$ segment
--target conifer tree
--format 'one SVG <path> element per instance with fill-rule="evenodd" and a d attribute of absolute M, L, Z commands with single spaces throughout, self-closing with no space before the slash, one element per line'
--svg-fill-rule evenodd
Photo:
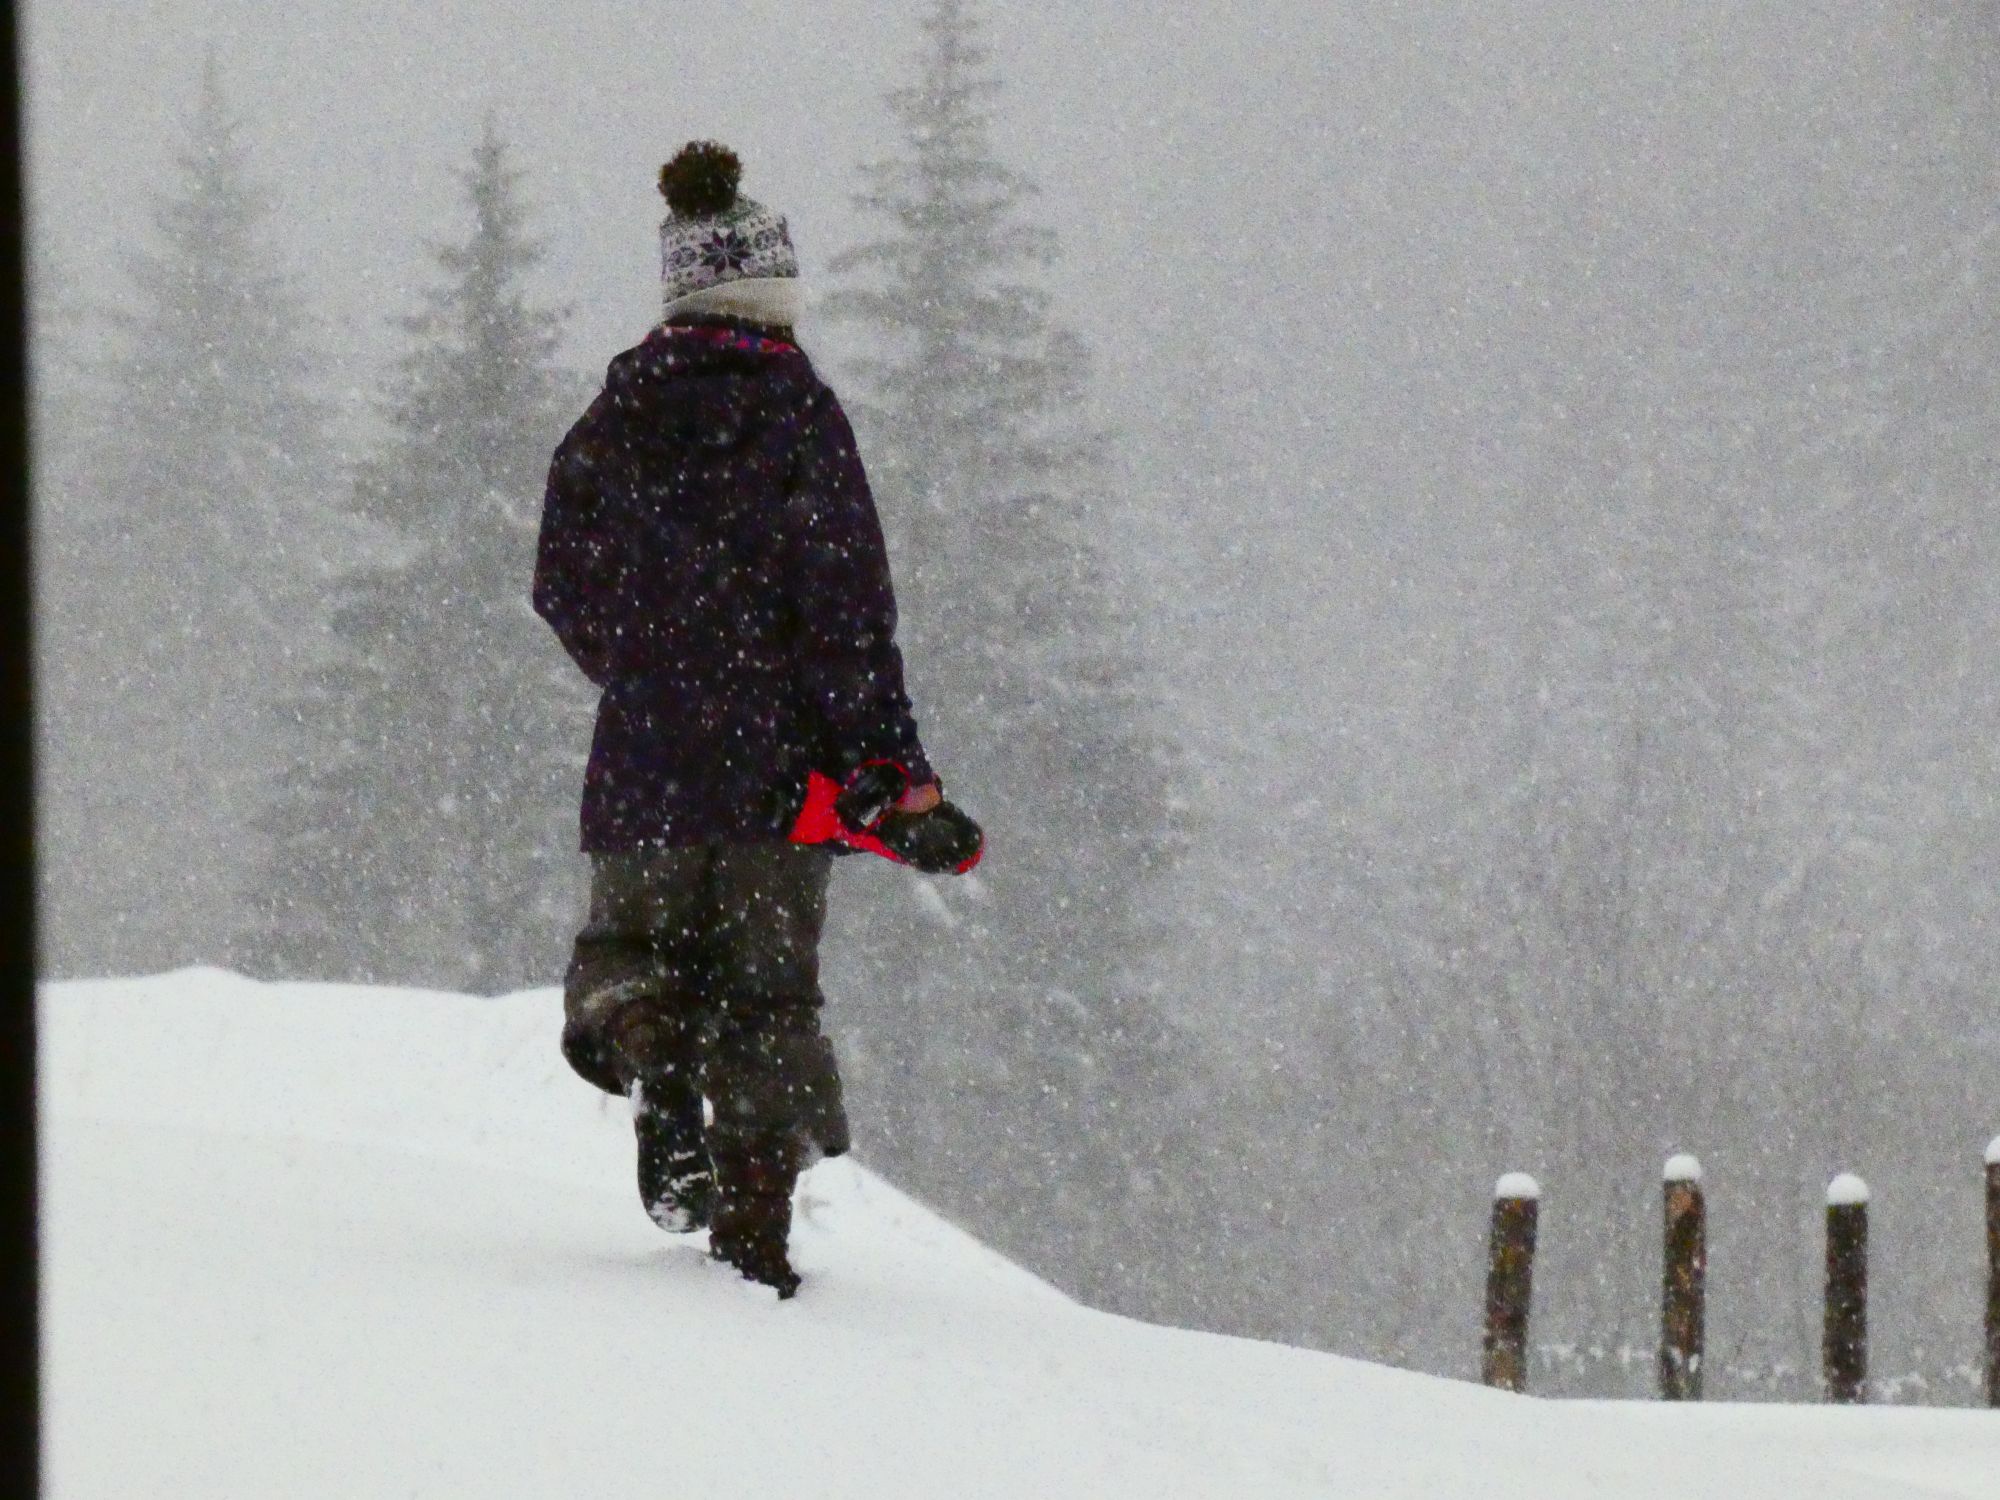
<path fill-rule="evenodd" d="M 874 1160 L 1003 1244 L 1087 1292 L 1132 1299 L 1148 1219 L 1197 1167 L 1183 1160 L 1156 1176 L 1178 1139 L 1186 1061 L 1163 1002 L 1157 960 L 1166 944 L 1145 903 L 1181 835 L 1168 812 L 1178 773 L 1134 632 L 1092 535 L 1093 503 L 1106 479 L 1105 439 L 1081 418 L 1090 373 L 1081 340 L 1055 323 L 1037 274 L 1054 259 L 1053 235 L 1025 215 L 1031 184 L 992 157 L 990 109 L 999 88 L 974 10 L 962 0 L 939 0 L 927 12 L 918 78 L 888 96 L 903 154 L 867 167 L 859 203 L 879 233 L 834 261 L 843 284 L 826 309 L 861 334 L 853 403 L 894 560 L 908 673 L 927 747 L 947 787 L 989 830 L 988 861 L 965 881 L 871 880 L 856 920 L 837 905 L 831 970 Z"/>
<path fill-rule="evenodd" d="M 387 440 L 355 475 L 349 509 L 383 540 L 370 557 L 338 581 L 328 652 L 294 709 L 299 765 L 268 821 L 277 841 L 257 943 L 265 967 L 281 973 L 492 992 L 547 981 L 560 972 L 576 916 L 575 798 L 587 706 L 565 658 L 528 603 L 536 521 L 549 458 L 570 417 L 571 383 L 553 364 L 564 311 L 535 305 L 524 285 L 543 252 L 529 232 L 516 169 L 490 118 L 462 181 L 472 224 L 465 240 L 435 251 L 440 275 L 419 312 L 398 321 L 410 340 L 386 402 Z"/>
<path fill-rule="evenodd" d="M 67 493 L 43 496 L 52 552 L 43 607 L 60 687 L 43 797 L 51 840 L 69 852 L 78 877 L 64 884 L 52 925 L 73 971 L 124 972 L 234 959 L 230 938 L 259 845 L 252 823 L 280 752 L 259 704 L 290 686 L 316 585 L 326 488 L 322 406 L 314 394 L 302 301 L 276 264 L 266 239 L 275 201 L 254 175 L 249 148 L 210 55 L 172 192 L 156 197 L 150 235 L 125 256 L 134 295 L 108 311 L 114 350 L 91 371 L 81 422 L 69 435 L 90 449 L 70 456 Z"/>

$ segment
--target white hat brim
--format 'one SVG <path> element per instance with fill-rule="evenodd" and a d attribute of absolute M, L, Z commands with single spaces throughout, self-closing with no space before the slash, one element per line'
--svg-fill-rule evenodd
<path fill-rule="evenodd" d="M 661 321 L 688 314 L 711 314 L 741 317 L 751 321 L 781 326 L 795 325 L 803 308 L 803 290 L 799 277 L 746 277 L 723 282 L 685 294 L 664 305 Z"/>

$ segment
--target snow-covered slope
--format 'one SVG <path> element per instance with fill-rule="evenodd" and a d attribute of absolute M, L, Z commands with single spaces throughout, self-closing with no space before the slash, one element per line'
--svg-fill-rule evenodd
<path fill-rule="evenodd" d="M 552 991 L 488 1001 L 414 991 L 257 983 L 198 969 L 150 979 L 49 986 L 42 998 L 49 1492 L 56 1497 L 389 1497 L 705 1496 L 832 1497 L 1400 1497 L 1547 1500 L 1640 1496 L 1878 1500 L 2000 1496 L 2000 1417 L 1978 1412 L 1631 1406 L 1544 1403 L 1283 1347 L 1147 1326 L 1083 1309 L 848 1162 L 823 1163 L 802 1186 L 796 1256 L 809 1281 L 798 1301 L 781 1305 L 650 1226 L 629 1190 L 629 1121 L 567 1074 L 554 1050 L 559 1004 Z"/>

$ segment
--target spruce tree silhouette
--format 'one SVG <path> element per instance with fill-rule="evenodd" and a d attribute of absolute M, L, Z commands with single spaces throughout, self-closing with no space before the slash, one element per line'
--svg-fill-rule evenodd
<path fill-rule="evenodd" d="M 950 791 L 989 831 L 988 860 L 968 879 L 940 884 L 869 870 L 859 911 L 836 910 L 832 972 L 870 1159 L 1028 1262 L 1092 1297 L 1138 1306 L 1182 1204 L 1205 1170 L 1186 1150 L 1192 1063 L 1161 1002 L 1161 925 L 1147 898 L 1184 837 L 1173 812 L 1180 771 L 1151 664 L 1099 550 L 1095 509 L 1111 476 L 1107 437 L 1086 419 L 1090 363 L 1080 338 L 1057 324 L 1039 276 L 1055 259 L 1054 235 L 1026 215 L 1032 184 L 995 159 L 988 132 L 1000 86 L 973 7 L 941 0 L 926 12 L 916 78 L 886 96 L 902 140 L 901 154 L 866 167 L 858 204 L 878 233 L 832 262 L 841 284 L 824 309 L 856 334 L 852 404 L 893 555 L 905 658 L 926 744 Z"/>
<path fill-rule="evenodd" d="M 71 469 L 72 490 L 46 497 L 48 655 L 62 663 L 50 734 L 48 808 L 52 840 L 67 850 L 53 897 L 66 969 L 104 974 L 237 961 L 231 938 L 262 847 L 252 824 L 282 755 L 274 727 L 257 706 L 296 684 L 320 579 L 329 466 L 303 303 L 267 243 L 277 200 L 262 183 L 211 52 L 171 188 L 155 196 L 151 228 L 124 252 L 133 294 L 108 309 L 112 351 L 86 370 L 84 439 L 94 451 Z"/>
<path fill-rule="evenodd" d="M 381 539 L 369 558 L 338 581 L 329 652 L 293 710 L 299 739 L 297 769 L 267 822 L 277 845 L 258 922 L 258 952 L 270 972 L 493 992 L 555 981 L 568 952 L 582 875 L 575 849 L 575 796 L 591 709 L 587 690 L 527 602 L 535 533 L 549 457 L 567 425 L 575 392 L 553 361 L 564 310 L 536 306 L 523 284 L 543 253 L 529 232 L 516 169 L 490 117 L 462 181 L 472 224 L 465 240 L 434 249 L 441 276 L 418 313 L 399 320 L 410 340 L 386 399 L 387 443 L 357 471 L 348 505 Z"/>

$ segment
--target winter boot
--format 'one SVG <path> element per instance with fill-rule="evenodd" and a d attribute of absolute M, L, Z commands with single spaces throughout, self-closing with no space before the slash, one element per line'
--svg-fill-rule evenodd
<path fill-rule="evenodd" d="M 792 1194 L 799 1172 L 800 1145 L 792 1132 L 749 1132 L 723 1127 L 711 1133 L 710 1148 L 716 1171 L 709 1254 L 735 1268 L 744 1278 L 773 1288 L 781 1300 L 793 1298 L 802 1282 L 787 1258 Z"/>
<path fill-rule="evenodd" d="M 675 1087 L 672 1079 L 641 1079 L 634 1082 L 632 1093 L 637 1144 L 637 1181 L 641 1201 L 652 1222 L 672 1234 L 698 1230 L 709 1225 L 713 1207 L 713 1176 L 703 1135 L 702 1101 L 698 1092 L 685 1085 Z"/>
<path fill-rule="evenodd" d="M 681 1234 L 707 1226 L 712 1206 L 712 1175 L 704 1138 L 703 1099 L 696 1072 L 697 1047 L 688 1018 L 692 1009 L 664 1015 L 648 1005 L 631 1005 L 616 1015 L 610 1030 L 614 1051 L 633 1109 L 637 1150 L 637 1182 L 642 1205 L 659 1228 Z"/>

